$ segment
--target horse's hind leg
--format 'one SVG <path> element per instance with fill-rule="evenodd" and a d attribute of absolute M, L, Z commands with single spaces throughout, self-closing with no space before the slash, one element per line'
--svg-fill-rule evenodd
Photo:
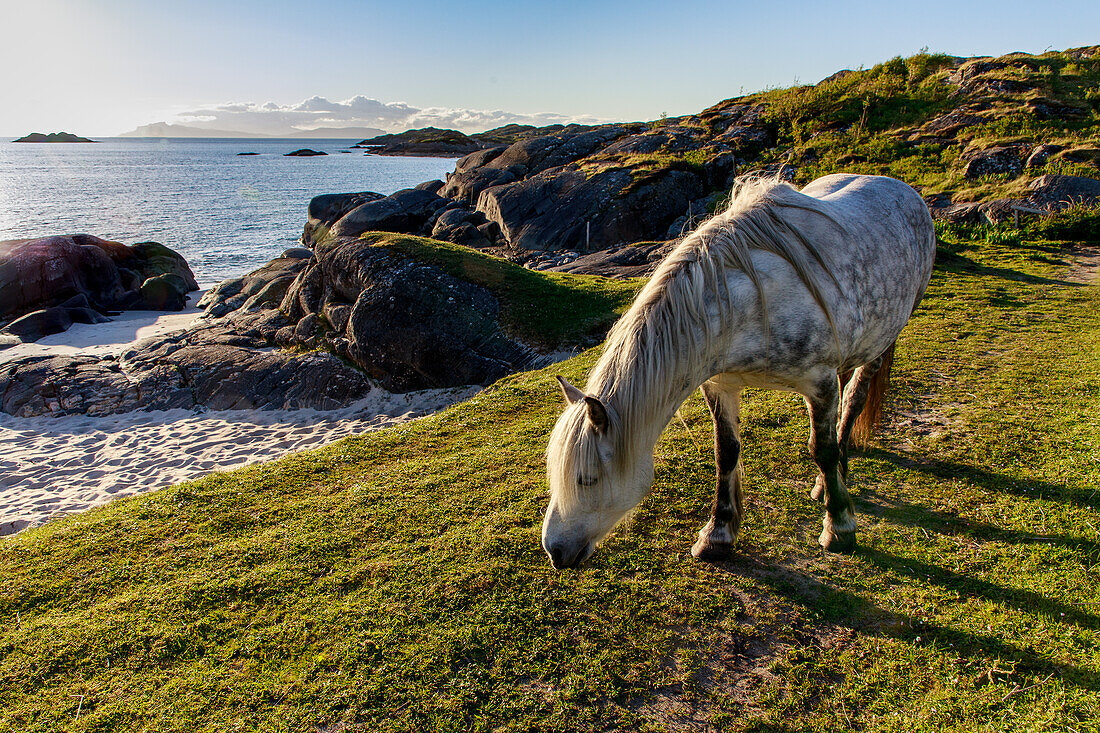
<path fill-rule="evenodd" d="M 691 551 L 693 556 L 700 559 L 711 559 L 728 554 L 735 542 L 740 528 L 742 509 L 739 418 L 740 392 L 723 392 L 705 383 L 701 389 L 714 421 L 715 455 L 717 476 L 716 491 L 710 519 L 699 533 L 699 538 L 693 546 Z"/>
<path fill-rule="evenodd" d="M 838 433 L 838 445 L 840 452 L 839 468 L 841 480 L 848 483 L 848 450 L 853 428 L 866 403 L 871 382 L 882 364 L 882 355 L 855 370 L 843 388 Z M 811 493 L 811 498 L 817 501 L 823 501 L 825 486 L 824 474 L 819 474 Z"/>
<path fill-rule="evenodd" d="M 835 373 L 829 378 L 821 381 L 815 394 L 807 398 L 812 426 L 809 448 L 820 471 L 826 512 L 823 522 L 823 530 L 818 543 L 827 550 L 834 552 L 849 552 L 854 549 L 856 525 L 854 507 L 841 475 L 841 451 L 837 434 L 837 416 L 839 405 L 839 387 Z"/>

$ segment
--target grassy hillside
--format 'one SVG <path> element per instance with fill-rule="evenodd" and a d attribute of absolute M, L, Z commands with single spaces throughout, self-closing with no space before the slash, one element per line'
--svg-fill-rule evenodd
<path fill-rule="evenodd" d="M 795 179 L 803 184 L 823 174 L 839 171 L 891 175 L 918 187 L 924 195 L 948 192 L 961 202 L 1023 194 L 1027 182 L 1043 172 L 1100 177 L 1096 147 L 1100 132 L 1100 54 L 1068 51 L 1038 55 L 1012 54 L 1000 58 L 964 60 L 939 54 L 920 54 L 852 72 L 813 86 L 768 91 L 744 99 L 768 105 L 766 116 L 777 132 L 778 147 L 763 154 L 764 162 L 789 161 L 797 170 Z M 994 174 L 976 180 L 963 177 L 965 153 L 1001 145 L 1036 145 L 1045 143 L 1062 145 L 1067 149 L 1021 175 Z M 943 117 L 953 111 L 963 117 L 956 123 Z"/>
<path fill-rule="evenodd" d="M 643 181 L 666 170 L 705 171 L 733 153 L 739 173 L 787 165 L 800 186 L 824 174 L 840 172 L 888 175 L 902 179 L 928 196 L 942 193 L 956 203 L 1026 195 L 1027 183 L 1046 172 L 1100 178 L 1100 49 L 1092 47 L 1037 55 L 1012 54 L 997 58 L 965 58 L 925 53 L 891 60 L 868 69 L 844 70 L 816 84 L 769 90 L 725 100 L 698 114 L 652 121 L 648 129 L 670 137 L 662 147 L 642 153 L 596 154 L 578 163 L 578 169 L 591 175 L 604 169 L 628 168 Z M 1061 145 L 1044 162 L 1021 171 L 966 177 L 968 157 L 997 146 L 1018 147 L 1021 163 L 1038 144 Z"/>
<path fill-rule="evenodd" d="M 946 246 L 927 298 L 900 342 L 888 429 L 852 465 L 861 547 L 853 556 L 823 555 L 815 546 L 821 510 L 805 497 L 815 473 L 805 448 L 806 420 L 794 396 L 753 391 L 744 400 L 748 513 L 737 557 L 715 565 L 695 563 L 687 552 L 709 506 L 713 467 L 709 420 L 697 396 L 658 444 L 656 490 L 580 572 L 553 572 L 537 543 L 545 490 L 541 452 L 560 403 L 553 373 L 581 382 L 595 350 L 547 371 L 516 375 L 440 415 L 271 463 L 186 483 L 0 540 L 0 731 L 461 731 L 722 729 L 731 731 L 1098 730 L 1100 723 L 1100 289 L 1068 280 L 1071 255 L 1058 244 L 944 230 Z"/>

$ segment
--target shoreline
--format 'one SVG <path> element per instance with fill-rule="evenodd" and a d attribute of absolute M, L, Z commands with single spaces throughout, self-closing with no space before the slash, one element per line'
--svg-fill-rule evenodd
<path fill-rule="evenodd" d="M 364 399 L 336 410 L 200 410 L 135 411 L 102 416 L 85 415 L 21 417 L 0 413 L 0 525 L 0 537 L 50 520 L 107 503 L 113 499 L 147 492 L 216 472 L 280 458 L 291 453 L 318 448 L 347 436 L 391 426 L 433 413 L 478 393 L 480 386 L 469 386 L 396 394 L 375 387 Z M 121 354 L 139 340 L 190 328 L 202 312 L 193 305 L 202 295 L 201 291 L 189 295 L 188 308 L 180 312 L 128 311 L 101 325 L 76 324 L 66 332 L 0 351 L 0 362 L 27 356 L 48 356 L 78 353 L 105 356 Z"/>

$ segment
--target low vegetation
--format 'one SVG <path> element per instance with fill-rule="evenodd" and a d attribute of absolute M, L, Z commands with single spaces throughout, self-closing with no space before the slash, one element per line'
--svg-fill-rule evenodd
<path fill-rule="evenodd" d="M 658 444 L 656 489 L 580 572 L 553 572 L 538 544 L 545 489 L 541 452 L 560 403 L 554 372 L 582 383 L 596 349 L 545 371 L 518 374 L 440 415 L 271 463 L 205 477 L 0 540 L 0 731 L 529 731 L 717 729 L 733 731 L 862 730 L 1096 731 L 1100 707 L 1100 289 L 1076 281 L 1073 248 L 1018 232 L 942 229 L 944 247 L 927 297 L 900 341 L 888 422 L 871 449 L 853 458 L 853 487 L 861 529 L 859 550 L 851 556 L 824 555 L 815 546 L 821 510 L 806 497 L 813 478 L 802 405 L 793 395 L 752 391 L 746 395 L 744 430 L 749 510 L 737 554 L 727 562 L 702 565 L 687 552 L 709 504 L 713 470 L 709 419 L 698 397 L 691 399 Z M 431 247 L 414 238 L 391 238 L 391 245 L 491 285 L 500 276 L 512 287 L 550 288 L 558 278 L 534 282 L 459 248 Z M 605 317 L 626 297 L 604 282 Z M 514 321 L 535 330 L 538 321 L 516 301 Z"/>

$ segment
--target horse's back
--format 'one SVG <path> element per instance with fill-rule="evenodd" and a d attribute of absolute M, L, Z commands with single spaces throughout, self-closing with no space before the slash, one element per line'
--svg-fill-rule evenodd
<path fill-rule="evenodd" d="M 829 260 L 851 318 L 853 357 L 872 359 L 893 341 L 922 297 L 929 281 L 935 254 L 935 236 L 931 217 L 926 204 L 917 192 L 905 183 L 889 177 L 837 174 L 815 179 L 800 192 L 821 202 L 822 207 L 841 227 L 821 250 Z"/>

